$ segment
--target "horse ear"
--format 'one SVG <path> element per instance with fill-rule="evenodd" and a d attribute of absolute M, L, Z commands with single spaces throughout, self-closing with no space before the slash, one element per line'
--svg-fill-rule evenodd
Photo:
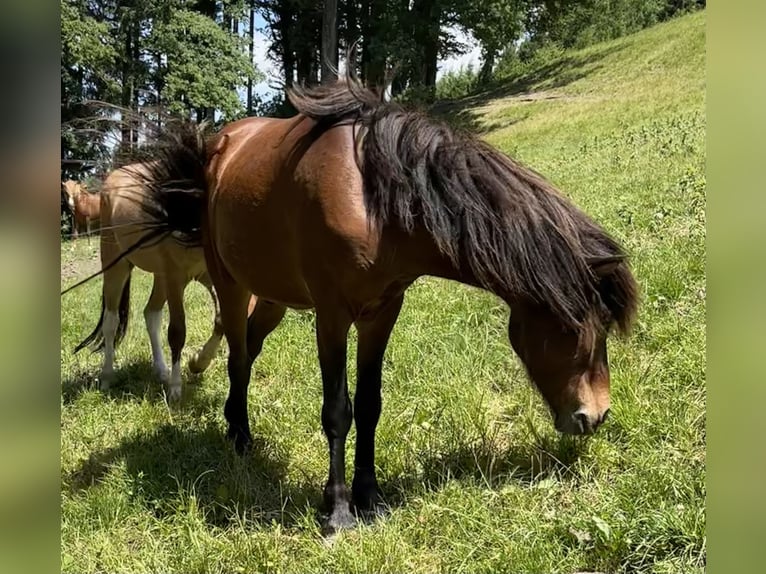
<path fill-rule="evenodd" d="M 587 259 L 588 264 L 597 277 L 602 278 L 612 274 L 617 268 L 626 258 L 626 255 L 618 255 L 592 257 Z"/>

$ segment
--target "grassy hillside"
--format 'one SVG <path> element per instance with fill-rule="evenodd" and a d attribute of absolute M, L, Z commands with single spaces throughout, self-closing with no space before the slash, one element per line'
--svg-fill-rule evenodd
<path fill-rule="evenodd" d="M 71 348 L 91 330 L 99 316 L 100 282 L 94 282 L 62 300 L 62 569 L 66 572 L 576 572 L 702 572 L 705 564 L 705 20 L 704 11 L 613 42 L 573 52 L 513 83 L 453 105 L 454 117 L 480 131 L 488 141 L 542 172 L 627 245 L 644 297 L 637 327 L 629 340 L 611 340 L 612 415 L 596 436 L 586 440 L 561 439 L 553 429 L 546 407 L 527 381 L 506 339 L 508 310 L 492 295 L 444 281 L 424 278 L 412 287 L 389 347 L 384 368 L 384 410 L 378 432 L 379 479 L 393 506 L 390 517 L 342 534 L 330 546 L 320 538 L 316 515 L 328 461 L 320 423 L 321 389 L 311 313 L 290 312 L 257 361 L 250 389 L 250 415 L 257 447 L 250 457 L 240 460 L 225 441 L 222 408 L 226 395 L 225 347 L 202 381 L 190 380 L 182 406 L 168 409 L 160 385 L 150 377 L 149 347 L 141 313 L 151 284 L 145 273 L 134 274 L 133 323 L 118 355 L 120 374 L 114 389 L 104 395 L 94 384 L 101 356 L 71 355 Z M 209 334 L 211 306 L 203 289 L 195 284 L 187 291 L 190 354 Z M 62 243 L 62 286 L 89 269 L 98 244 Z M 350 342 L 350 381 L 354 380 L 354 344 Z"/>

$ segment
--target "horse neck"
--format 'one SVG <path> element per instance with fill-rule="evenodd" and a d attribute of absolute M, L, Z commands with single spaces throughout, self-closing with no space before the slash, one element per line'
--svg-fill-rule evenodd
<path fill-rule="evenodd" d="M 428 275 L 454 281 L 490 292 L 499 297 L 509 304 L 519 298 L 503 287 L 491 288 L 478 279 L 468 263 L 463 261 L 457 264 L 448 256 L 441 251 L 431 237 L 423 230 L 416 230 L 399 252 L 403 256 L 408 260 L 406 266 L 411 269 L 414 276 Z"/>

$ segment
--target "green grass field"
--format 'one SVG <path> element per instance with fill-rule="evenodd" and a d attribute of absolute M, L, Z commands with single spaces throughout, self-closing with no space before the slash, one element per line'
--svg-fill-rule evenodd
<path fill-rule="evenodd" d="M 457 117 L 478 129 L 489 141 L 547 176 L 627 245 L 643 294 L 637 326 L 629 340 L 611 340 L 612 412 L 609 421 L 589 440 L 559 438 L 541 399 L 527 381 L 506 337 L 508 309 L 489 293 L 426 277 L 411 287 L 384 364 L 383 414 L 378 430 L 378 477 L 393 507 L 389 517 L 341 534 L 330 545 L 321 538 L 317 510 L 327 470 L 327 449 L 320 422 L 321 388 L 311 313 L 289 312 L 255 364 L 250 390 L 250 417 L 257 448 L 240 460 L 224 438 L 223 404 L 228 388 L 225 345 L 201 381 L 187 377 L 183 404 L 169 409 L 160 384 L 151 377 L 149 345 L 141 312 L 151 286 L 148 274 L 134 272 L 131 328 L 117 355 L 118 378 L 112 390 L 100 393 L 95 382 L 102 356 L 70 351 L 96 325 L 100 303 L 100 280 L 63 297 L 61 336 L 61 559 L 64 572 L 517 572 L 570 573 L 583 570 L 610 572 L 700 572 L 705 570 L 705 12 L 571 54 L 490 95 L 458 103 Z M 202 286 L 192 285 L 187 292 L 188 356 L 209 336 L 212 307 Z M 93 269 L 98 241 L 62 242 L 62 287 Z M 354 381 L 354 340 L 350 340 L 349 381 Z"/>

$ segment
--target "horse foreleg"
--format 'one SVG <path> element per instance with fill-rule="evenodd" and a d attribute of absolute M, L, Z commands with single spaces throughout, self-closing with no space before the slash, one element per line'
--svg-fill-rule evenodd
<path fill-rule="evenodd" d="M 153 370 L 164 385 L 169 382 L 169 374 L 162 347 L 161 338 L 162 312 L 167 299 L 166 290 L 163 278 L 155 274 L 152 291 L 144 310 L 144 314 L 145 322 L 150 341 L 152 357 Z"/>
<path fill-rule="evenodd" d="M 213 330 L 209 339 L 200 350 L 189 362 L 189 368 L 192 373 L 202 373 L 209 365 L 216 354 L 220 345 L 223 335 L 223 328 L 220 313 L 218 298 L 213 287 L 211 278 L 207 273 L 203 273 L 197 280 L 208 290 L 214 306 L 214 321 Z"/>
<path fill-rule="evenodd" d="M 352 420 L 352 406 L 349 398 L 346 373 L 347 337 L 351 322 L 346 314 L 335 309 L 322 310 L 317 307 L 316 322 L 316 332 L 323 387 L 322 426 L 328 441 L 329 453 L 329 477 L 324 489 L 324 503 L 329 513 L 329 517 L 324 526 L 326 533 L 333 533 L 339 529 L 354 526 L 355 520 L 350 509 L 350 499 L 345 478 L 345 444 Z"/>
<path fill-rule="evenodd" d="M 359 510 L 380 513 L 383 509 L 383 501 L 376 478 L 375 467 L 375 438 L 376 428 L 381 412 L 381 389 L 382 367 L 384 355 L 392 329 L 397 320 L 403 301 L 403 294 L 390 300 L 373 315 L 356 322 L 358 335 L 357 370 L 357 385 L 354 400 L 354 416 L 357 432 L 355 456 L 355 468 L 352 486 L 352 495 L 354 504 Z"/>
<path fill-rule="evenodd" d="M 174 401 L 180 399 L 182 393 L 181 356 L 186 337 L 185 313 L 183 303 L 184 290 L 187 284 L 186 278 L 169 271 L 165 276 L 165 282 L 169 312 L 168 341 L 171 351 L 171 372 L 168 387 L 168 401 Z"/>

